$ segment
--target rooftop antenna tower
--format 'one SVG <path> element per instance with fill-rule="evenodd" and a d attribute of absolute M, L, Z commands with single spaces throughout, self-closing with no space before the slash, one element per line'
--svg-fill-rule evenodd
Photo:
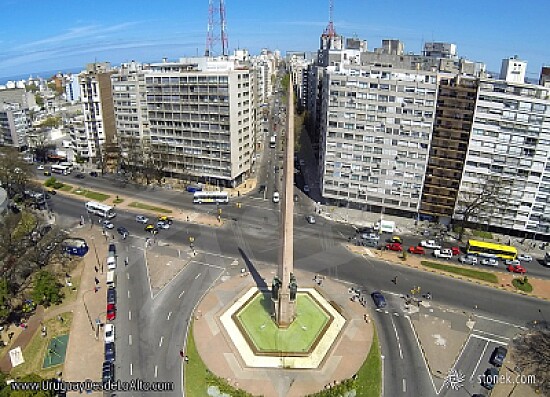
<path fill-rule="evenodd" d="M 333 18 L 333 14 L 334 4 L 333 0 L 329 0 L 329 22 L 326 28 L 325 27 L 324 35 L 328 37 L 334 37 L 337 35 L 335 29 L 334 30 Z"/>
<path fill-rule="evenodd" d="M 218 54 L 223 56 L 227 56 L 228 44 L 228 40 L 226 30 L 226 25 L 225 4 L 224 0 L 209 0 L 209 13 L 207 33 L 205 53 L 205 56 L 214 56 Z M 221 53 L 219 50 L 219 45 L 221 45 Z"/>

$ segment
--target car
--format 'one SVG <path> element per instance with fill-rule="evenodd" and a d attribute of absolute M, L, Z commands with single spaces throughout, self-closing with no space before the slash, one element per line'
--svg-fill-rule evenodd
<path fill-rule="evenodd" d="M 409 253 L 414 254 L 425 254 L 425 250 L 424 247 L 420 246 L 410 246 L 408 250 Z"/>
<path fill-rule="evenodd" d="M 455 246 L 454 246 L 450 248 L 452 252 L 453 256 L 457 256 L 460 255 L 461 252 L 459 247 Z"/>
<path fill-rule="evenodd" d="M 107 303 L 110 304 L 116 304 L 116 289 L 112 287 L 111 287 L 107 289 Z"/>
<path fill-rule="evenodd" d="M 305 161 L 303 159 L 299 159 L 299 164 L 301 167 L 305 166 Z"/>
<path fill-rule="evenodd" d="M 520 261 L 516 259 L 517 260 L 514 260 L 508 259 L 504 261 L 504 264 L 507 266 L 511 265 L 513 266 L 520 265 Z"/>
<path fill-rule="evenodd" d="M 371 296 L 377 308 L 382 308 L 386 307 L 387 304 L 385 298 L 381 292 L 380 291 L 376 291 L 372 293 Z"/>
<path fill-rule="evenodd" d="M 14 203 L 12 203 L 8 205 L 9 209 L 15 214 L 17 214 L 21 212 L 21 209 Z"/>
<path fill-rule="evenodd" d="M 393 237 L 392 235 L 391 242 L 394 242 L 402 244 L 403 242 L 400 236 L 394 235 Z"/>
<path fill-rule="evenodd" d="M 46 169 L 43 173 L 44 176 L 51 176 L 51 172 L 47 170 Z"/>
<path fill-rule="evenodd" d="M 129 232 L 127 228 L 123 227 L 118 227 L 117 230 L 118 233 L 125 238 L 129 235 Z"/>
<path fill-rule="evenodd" d="M 198 185 L 189 185 L 186 187 L 186 191 L 190 193 L 193 193 L 197 192 L 202 191 L 202 186 Z"/>
<path fill-rule="evenodd" d="M 360 237 L 364 239 L 373 240 L 379 241 L 380 240 L 380 236 L 378 234 L 374 233 L 362 233 Z"/>
<path fill-rule="evenodd" d="M 363 239 L 356 239 L 356 245 L 359 246 L 373 247 L 373 248 L 378 246 L 378 242 L 377 240 Z"/>
<path fill-rule="evenodd" d="M 517 258 L 519 261 L 530 262 L 533 260 L 532 256 L 527 254 L 519 254 Z"/>
<path fill-rule="evenodd" d="M 359 227 L 361 228 L 356 228 L 356 233 L 361 234 L 370 233 L 374 233 L 375 231 L 376 230 L 372 227 Z"/>
<path fill-rule="evenodd" d="M 385 246 L 387 250 L 396 251 L 402 251 L 402 245 L 399 243 L 395 243 L 395 242 L 393 243 L 389 243 Z"/>
<path fill-rule="evenodd" d="M 480 260 L 480 264 L 486 266 L 488 266 L 497 267 L 499 264 L 498 260 L 494 258 L 484 258 Z"/>
<path fill-rule="evenodd" d="M 47 192 L 52 195 L 56 195 L 57 193 L 58 192 L 54 189 L 49 189 Z"/>
<path fill-rule="evenodd" d="M 306 221 L 310 224 L 315 224 L 316 222 L 316 220 L 314 216 L 310 215 L 305 217 Z"/>
<path fill-rule="evenodd" d="M 78 173 L 74 176 L 78 179 L 84 179 L 85 177 L 85 175 L 81 173 Z"/>
<path fill-rule="evenodd" d="M 105 343 L 107 343 L 114 342 L 115 338 L 115 328 L 113 324 L 107 323 L 109 324 L 105 324 L 104 329 L 104 335 Z"/>
<path fill-rule="evenodd" d="M 502 366 L 507 354 L 507 350 L 508 349 L 503 346 L 497 346 L 492 353 L 488 362 L 496 367 L 500 367 Z"/>
<path fill-rule="evenodd" d="M 279 193 L 277 191 L 273 193 L 273 195 L 272 199 L 274 203 L 279 203 L 280 199 Z"/>
<path fill-rule="evenodd" d="M 110 321 L 116 319 L 116 305 L 114 304 L 107 304 L 107 320 Z"/>
<path fill-rule="evenodd" d="M 265 192 L 266 188 L 267 187 L 263 184 L 259 186 L 259 194 L 263 194 Z"/>
<path fill-rule="evenodd" d="M 158 232 L 158 228 L 151 224 L 149 224 L 145 226 L 144 230 L 153 234 L 157 234 Z"/>
<path fill-rule="evenodd" d="M 38 165 L 37 170 L 44 170 L 44 166 L 42 165 Z"/>
<path fill-rule="evenodd" d="M 114 243 L 110 243 L 109 246 L 108 252 L 111 253 L 112 251 L 113 255 L 116 255 L 116 245 Z"/>
<path fill-rule="evenodd" d="M 513 273 L 524 274 L 526 273 L 526 269 L 522 266 L 519 264 L 515 265 L 508 265 L 507 268 L 508 271 Z"/>
<path fill-rule="evenodd" d="M 114 364 L 110 361 L 106 361 L 103 363 L 102 370 L 102 382 L 105 383 L 109 383 L 114 380 Z"/>
<path fill-rule="evenodd" d="M 487 369 L 486 370 L 482 376 L 482 380 L 481 382 L 482 386 L 489 390 L 492 390 L 496 384 L 499 376 L 499 372 L 498 368 L 492 367 Z"/>
<path fill-rule="evenodd" d="M 451 249 L 436 249 L 435 251 L 434 249 L 433 255 L 437 258 L 447 259 L 451 259 L 453 255 Z"/>
<path fill-rule="evenodd" d="M 305 193 L 309 193 L 310 191 L 310 189 L 309 185 L 305 184 L 303 188 L 303 190 Z"/>
<path fill-rule="evenodd" d="M 94 171 L 92 171 L 88 174 L 93 177 L 98 177 L 98 172 Z"/>
<path fill-rule="evenodd" d="M 105 361 L 114 362 L 116 357 L 115 350 L 115 346 L 114 342 L 108 342 L 110 343 L 105 343 Z"/>
<path fill-rule="evenodd" d="M 470 255 L 463 255 L 458 258 L 459 262 L 464 264 L 475 265 L 478 263 L 478 259 L 476 256 Z"/>
<path fill-rule="evenodd" d="M 135 219 L 139 223 L 145 224 L 148 223 L 149 219 L 145 216 L 141 215 L 137 215 Z"/>
<path fill-rule="evenodd" d="M 157 219 L 158 222 L 162 222 L 166 223 L 170 225 L 173 223 L 172 219 L 166 216 L 159 216 Z"/>
<path fill-rule="evenodd" d="M 278 173 L 280 168 L 278 167 L 280 166 L 276 165 L 274 167 L 274 172 L 277 173 Z"/>
<path fill-rule="evenodd" d="M 115 257 L 113 256 L 109 256 L 107 259 L 107 266 L 108 270 L 115 270 L 117 266 L 117 261 Z"/>
<path fill-rule="evenodd" d="M 101 221 L 102 226 L 107 229 L 113 229 L 114 227 L 114 225 L 108 220 L 105 220 Z"/>
<path fill-rule="evenodd" d="M 437 244 L 435 240 L 423 240 L 420 242 L 420 246 L 425 247 L 423 248 L 437 249 L 441 249 L 441 245 Z"/>
<path fill-rule="evenodd" d="M 156 223 L 156 228 L 159 229 L 168 229 L 170 228 L 170 224 L 166 222 L 160 221 Z"/>

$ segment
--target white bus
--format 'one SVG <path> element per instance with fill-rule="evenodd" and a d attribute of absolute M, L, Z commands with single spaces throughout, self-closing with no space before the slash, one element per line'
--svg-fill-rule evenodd
<path fill-rule="evenodd" d="M 195 192 L 194 195 L 193 203 L 196 204 L 210 203 L 213 204 L 227 204 L 229 201 L 228 192 L 210 191 L 201 191 L 199 192 Z"/>
<path fill-rule="evenodd" d="M 51 172 L 54 173 L 58 173 L 63 175 L 67 175 L 71 173 L 71 171 L 70 167 L 62 165 L 52 165 L 51 168 Z"/>
<path fill-rule="evenodd" d="M 73 168 L 73 163 L 71 162 L 63 162 L 59 163 L 60 166 L 64 166 L 68 168 L 69 169 L 69 173 L 72 172 Z"/>
<path fill-rule="evenodd" d="M 276 138 L 275 136 L 271 136 L 270 141 L 270 146 L 271 148 L 275 148 L 276 146 Z"/>
<path fill-rule="evenodd" d="M 94 214 L 101 216 L 101 217 L 110 219 L 116 216 L 116 214 L 113 210 L 113 208 L 114 207 L 103 204 L 95 202 L 86 202 L 85 206 L 88 212 Z"/>

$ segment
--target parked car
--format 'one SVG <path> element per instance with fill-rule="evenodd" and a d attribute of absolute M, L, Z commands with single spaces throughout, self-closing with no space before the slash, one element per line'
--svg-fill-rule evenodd
<path fill-rule="evenodd" d="M 274 192 L 273 195 L 272 199 L 274 203 L 279 203 L 280 199 L 279 193 L 278 192 Z"/>
<path fill-rule="evenodd" d="M 377 291 L 376 291 L 372 293 L 371 296 L 377 308 L 382 308 L 386 307 L 387 304 L 385 298 L 381 292 Z"/>
<path fill-rule="evenodd" d="M 47 170 L 45 170 L 43 174 L 45 175 L 43 176 L 51 176 L 51 172 Z"/>
<path fill-rule="evenodd" d="M 524 274 L 526 273 L 526 269 L 522 266 L 519 264 L 515 265 L 508 265 L 507 268 L 508 271 L 513 273 Z"/>
<path fill-rule="evenodd" d="M 266 188 L 267 187 L 263 184 L 259 186 L 259 194 L 263 194 L 265 192 Z"/>
<path fill-rule="evenodd" d="M 108 229 L 112 229 L 114 228 L 114 224 L 113 224 L 108 220 L 103 220 L 101 223 L 104 228 Z"/>
<path fill-rule="evenodd" d="M 309 185 L 305 184 L 303 188 L 303 190 L 305 193 L 309 193 L 310 191 L 310 189 Z"/>
<path fill-rule="evenodd" d="M 491 355 L 489 362 L 493 365 L 497 367 L 501 367 L 502 366 L 507 354 L 507 350 L 508 349 L 503 346 L 499 346 L 494 349 L 494 350 Z"/>
<path fill-rule="evenodd" d="M 482 265 L 489 266 L 497 267 L 499 264 L 498 260 L 494 258 L 484 258 L 480 260 L 480 264 Z"/>
<path fill-rule="evenodd" d="M 114 304 L 107 304 L 107 320 L 110 321 L 116 319 L 116 305 Z"/>
<path fill-rule="evenodd" d="M 402 251 L 402 245 L 399 243 L 389 243 L 385 246 L 387 250 L 396 251 Z"/>
<path fill-rule="evenodd" d="M 109 246 L 108 252 L 110 253 L 112 252 L 113 254 L 111 255 L 116 255 L 116 245 L 114 243 L 110 243 Z"/>
<path fill-rule="evenodd" d="M 109 256 L 107 259 L 107 264 L 108 270 L 115 270 L 117 266 L 117 262 L 115 257 L 113 256 Z"/>
<path fill-rule="evenodd" d="M 299 159 L 299 164 L 301 167 L 305 166 L 305 161 L 303 159 Z"/>
<path fill-rule="evenodd" d="M 487 369 L 486 370 L 483 375 L 481 385 L 482 383 L 482 386 L 489 390 L 492 390 L 496 384 L 497 380 L 498 380 L 499 372 L 498 368 L 492 367 Z"/>
<path fill-rule="evenodd" d="M 454 256 L 456 256 L 460 255 L 461 252 L 459 247 L 455 246 L 454 246 L 450 248 L 452 252 L 453 257 Z"/>
<path fill-rule="evenodd" d="M 110 361 L 104 361 L 102 368 L 102 382 L 105 383 L 109 383 L 113 381 L 114 379 L 114 364 Z"/>
<path fill-rule="evenodd" d="M 434 250 L 433 254 L 436 258 L 447 259 L 447 260 L 452 258 L 453 255 L 451 249 L 437 249 L 435 250 Z"/>
<path fill-rule="evenodd" d="M 375 229 L 372 227 L 359 227 L 361 228 L 356 228 L 356 233 L 361 234 L 370 234 L 375 232 Z"/>
<path fill-rule="evenodd" d="M 393 237 L 392 235 L 391 242 L 393 242 L 397 243 L 402 244 L 403 242 L 400 236 L 394 235 Z"/>
<path fill-rule="evenodd" d="M 478 263 L 478 259 L 476 256 L 470 255 L 463 255 L 458 258 L 459 262 L 463 263 L 464 264 L 475 265 Z"/>
<path fill-rule="evenodd" d="M 58 192 L 54 189 L 49 189 L 47 192 L 52 195 L 56 195 L 57 193 Z"/>
<path fill-rule="evenodd" d="M 437 244 L 435 240 L 423 240 L 420 242 L 420 246 L 425 247 L 423 248 L 437 249 L 441 249 L 441 245 Z"/>
<path fill-rule="evenodd" d="M 85 177 L 85 175 L 81 173 L 78 173 L 74 176 L 78 179 L 84 179 Z"/>
<path fill-rule="evenodd" d="M 118 233 L 125 238 L 129 235 L 129 232 L 127 228 L 123 227 L 118 227 L 117 230 Z"/>
<path fill-rule="evenodd" d="M 42 165 L 38 165 L 37 170 L 44 170 L 44 166 Z"/>
<path fill-rule="evenodd" d="M 359 246 L 373 247 L 373 248 L 378 246 L 378 242 L 377 240 L 363 239 L 356 239 L 356 245 Z"/>
<path fill-rule="evenodd" d="M 519 254 L 517 258 L 519 261 L 530 262 L 533 260 L 532 256 L 527 254 Z"/>
<path fill-rule="evenodd" d="M 409 253 L 414 254 L 425 254 L 425 250 L 424 247 L 420 246 L 410 246 L 408 250 Z"/>
<path fill-rule="evenodd" d="M 116 304 L 116 289 L 112 287 L 109 287 L 107 290 L 107 303 L 110 304 Z"/>
<path fill-rule="evenodd" d="M 505 260 L 504 263 L 506 266 L 513 265 L 511 266 L 520 265 L 520 261 L 516 259 L 517 260 L 513 260 L 507 259 L 509 260 Z"/>
<path fill-rule="evenodd" d="M 316 220 L 314 216 L 310 215 L 305 217 L 306 221 L 310 224 L 315 224 L 316 222 Z"/>
<path fill-rule="evenodd" d="M 190 193 L 193 193 L 197 192 L 202 191 L 202 186 L 198 185 L 189 185 L 186 187 L 186 191 Z"/>
<path fill-rule="evenodd" d="M 378 234 L 374 233 L 363 233 L 362 235 L 361 233 L 361 238 L 365 239 L 378 241 L 380 240 L 380 236 Z"/>
<path fill-rule="evenodd" d="M 113 324 L 107 323 L 109 324 L 105 324 L 104 329 L 104 335 L 105 343 L 108 343 L 113 342 L 114 344 L 115 338 L 115 328 Z"/>
<path fill-rule="evenodd" d="M 145 216 L 141 215 L 137 215 L 136 217 L 136 221 L 139 223 L 145 224 L 150 220 Z"/>
<path fill-rule="evenodd" d="M 88 174 L 90 174 L 90 176 L 94 177 L 98 177 L 98 172 L 94 171 L 92 171 Z"/>
<path fill-rule="evenodd" d="M 115 352 L 115 346 L 114 342 L 108 342 L 110 343 L 105 343 L 105 361 L 114 362 L 116 357 Z"/>

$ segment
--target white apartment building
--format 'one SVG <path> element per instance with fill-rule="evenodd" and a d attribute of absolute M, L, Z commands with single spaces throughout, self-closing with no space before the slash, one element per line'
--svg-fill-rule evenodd
<path fill-rule="evenodd" d="M 541 234 L 550 235 L 550 88 L 516 81 L 518 76 L 525 73 L 511 65 L 511 68 L 502 68 L 512 73 L 504 73 L 510 80 L 480 79 L 478 95 L 470 139 L 454 218 L 460 218 L 460 211 L 463 206 L 461 199 L 466 191 L 475 191 L 489 177 L 496 177 L 505 184 L 505 206 L 490 206 L 483 211 L 482 215 L 472 221 L 498 228 Z M 507 64 L 516 60 L 504 60 Z"/>
<path fill-rule="evenodd" d="M 14 103 L 0 102 L 0 145 L 14 147 L 24 151 L 28 145 L 27 137 L 30 127 L 30 121 L 28 111 L 28 109 L 19 103 Z"/>
<path fill-rule="evenodd" d="M 369 53 L 359 50 L 349 51 L 341 51 L 340 61 L 330 57 L 330 66 L 325 67 L 322 85 L 320 124 L 320 163 L 321 189 L 323 197 L 335 203 L 349 203 L 354 206 L 403 215 L 417 214 L 427 161 L 435 113 L 437 88 L 436 72 L 430 64 L 424 65 L 425 59 L 419 57 Z"/>
<path fill-rule="evenodd" d="M 145 80 L 151 150 L 162 155 L 166 164 L 165 171 L 167 175 L 177 178 L 197 180 L 225 186 L 234 186 L 240 184 L 251 171 L 252 159 L 255 139 L 254 90 L 250 67 L 233 60 L 206 58 L 189 58 L 174 62 L 165 62 L 151 65 L 149 70 L 145 73 Z"/>

